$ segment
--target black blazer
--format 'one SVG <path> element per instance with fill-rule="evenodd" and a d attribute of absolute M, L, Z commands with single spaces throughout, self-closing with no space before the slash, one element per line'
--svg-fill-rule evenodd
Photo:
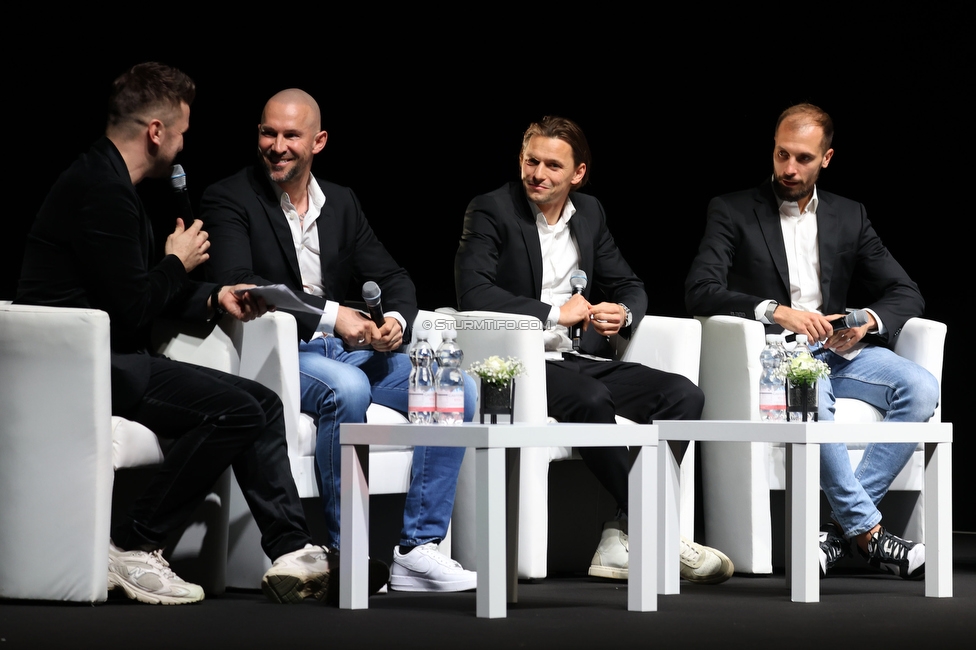
<path fill-rule="evenodd" d="M 304 293 L 297 256 L 290 229 L 277 197 L 265 173 L 258 167 L 252 166 L 208 187 L 201 200 L 201 218 L 210 237 L 210 259 L 205 266 L 211 279 L 224 284 L 250 283 L 258 285 L 285 284 L 308 304 L 323 308 L 327 299 L 341 303 L 350 297 L 350 290 L 355 289 L 353 296 L 360 296 L 362 283 L 373 280 L 381 287 L 383 310 L 397 311 L 405 317 L 407 328 L 403 338 L 409 340 L 411 326 L 417 314 L 416 289 L 408 273 L 397 264 L 372 231 L 352 190 L 317 178 L 326 202 L 316 222 L 319 237 L 324 298 Z M 307 341 L 315 334 L 320 319 L 317 315 L 301 312 L 290 312 L 297 318 L 300 339 Z"/>
<path fill-rule="evenodd" d="M 171 254 L 155 260 L 152 226 L 120 153 L 110 139 L 103 137 L 61 174 L 43 202 L 28 236 L 16 298 L 18 303 L 102 309 L 110 316 L 113 411 L 122 414 L 141 399 L 149 380 L 150 335 L 153 321 L 160 316 L 204 320 L 207 316 L 207 301 L 214 285 L 190 280 L 180 259 Z"/>
<path fill-rule="evenodd" d="M 685 283 L 687 310 L 694 315 L 705 316 L 723 314 L 755 319 L 755 307 L 764 300 L 771 299 L 790 306 L 789 272 L 777 201 L 770 184 L 767 180 L 757 188 L 713 198 L 709 205 L 705 233 Z M 885 334 L 872 337 L 872 342 L 892 348 L 907 319 L 923 314 L 924 301 L 916 285 L 884 246 L 866 216 L 864 205 L 818 189 L 819 203 L 817 213 L 820 278 L 824 314 L 843 313 L 848 306 L 873 309 L 885 324 Z M 848 293 L 856 287 L 871 298 L 866 305 L 848 305 Z"/>
<path fill-rule="evenodd" d="M 492 192 L 472 199 L 466 211 L 460 243 L 455 260 L 455 280 L 458 304 L 461 310 L 484 310 L 531 315 L 544 322 L 548 317 L 551 306 L 541 301 L 543 262 L 538 230 L 521 182 L 512 182 Z M 583 296 L 592 302 L 606 301 L 626 304 L 632 313 L 631 328 L 636 326 L 646 312 L 647 298 L 643 284 L 623 258 L 607 227 L 604 209 L 597 198 L 574 191 L 571 196 L 576 211 L 569 223 L 580 252 L 580 267 L 587 275 L 588 281 Z M 584 352 L 606 356 L 610 353 L 605 340 L 590 327 L 582 341 Z M 620 331 L 626 336 L 630 328 Z"/>

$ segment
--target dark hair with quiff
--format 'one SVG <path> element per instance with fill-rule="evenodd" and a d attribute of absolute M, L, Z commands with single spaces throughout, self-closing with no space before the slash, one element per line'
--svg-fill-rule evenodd
<path fill-rule="evenodd" d="M 834 132 L 834 127 L 831 117 L 822 109 L 812 103 L 800 103 L 785 109 L 778 118 L 774 132 L 774 138 L 781 124 L 785 121 L 795 122 L 799 125 L 806 124 L 813 124 L 822 128 L 823 133 L 822 144 L 824 153 L 830 149 Z"/>
<path fill-rule="evenodd" d="M 196 89 L 195 84 L 191 78 L 176 68 L 154 62 L 147 62 L 136 65 L 121 75 L 113 82 L 108 104 L 108 127 L 117 126 L 130 119 L 144 117 L 147 111 L 161 109 L 168 113 L 179 110 L 181 103 L 192 104 Z"/>
<path fill-rule="evenodd" d="M 588 143 L 580 126 L 570 119 L 556 116 L 545 116 L 541 121 L 530 124 L 523 136 L 520 158 L 532 137 L 537 136 L 560 139 L 569 144 L 573 152 L 574 163 L 577 167 L 583 162 L 586 166 L 583 177 L 579 183 L 573 186 L 573 191 L 582 187 L 588 182 L 591 165 L 591 155 Z"/>

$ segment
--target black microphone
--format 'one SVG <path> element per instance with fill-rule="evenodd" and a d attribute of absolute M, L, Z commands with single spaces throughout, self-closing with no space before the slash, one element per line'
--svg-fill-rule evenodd
<path fill-rule="evenodd" d="M 848 313 L 843 317 L 834 320 L 829 322 L 834 332 L 845 329 L 860 327 L 868 323 L 868 316 L 866 310 L 862 309 L 858 309 Z M 790 334 L 785 337 L 786 342 L 791 342 L 795 340 L 795 334 Z M 822 352 L 824 348 L 820 348 L 815 354 Z"/>
<path fill-rule="evenodd" d="M 172 191 L 177 196 L 178 212 L 178 217 L 183 218 L 184 227 L 189 228 L 192 224 L 194 220 L 189 195 L 186 184 L 186 175 L 181 164 L 172 165 L 170 184 Z"/>
<path fill-rule="evenodd" d="M 570 281 L 573 295 L 582 294 L 587 284 L 587 277 L 585 271 L 577 269 L 571 274 Z M 579 351 L 582 332 L 582 326 L 583 320 L 570 327 L 570 334 L 574 351 Z"/>
<path fill-rule="evenodd" d="M 384 325 L 385 321 L 381 304 L 381 291 L 378 285 L 373 281 L 367 281 L 362 288 L 362 295 L 363 299 L 366 304 L 368 312 L 372 321 L 380 328 Z"/>

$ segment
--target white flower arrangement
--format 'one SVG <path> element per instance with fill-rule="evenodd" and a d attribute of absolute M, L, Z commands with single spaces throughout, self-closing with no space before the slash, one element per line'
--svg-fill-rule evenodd
<path fill-rule="evenodd" d="M 830 368 L 824 361 L 816 359 L 810 354 L 801 354 L 784 360 L 778 369 L 778 373 L 795 385 L 812 385 L 818 378 L 830 376 Z"/>
<path fill-rule="evenodd" d="M 510 356 L 506 359 L 493 355 L 484 360 L 472 363 L 467 370 L 476 375 L 486 382 L 501 387 L 506 387 L 516 377 L 525 373 L 525 367 L 521 360 Z"/>

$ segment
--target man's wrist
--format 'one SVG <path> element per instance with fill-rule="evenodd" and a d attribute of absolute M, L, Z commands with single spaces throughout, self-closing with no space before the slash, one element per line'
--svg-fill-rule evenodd
<path fill-rule="evenodd" d="M 767 324 L 775 324 L 774 314 L 776 310 L 779 306 L 779 303 L 773 300 L 768 303 L 766 307 L 764 315 L 764 319 Z"/>
<path fill-rule="evenodd" d="M 632 312 L 625 304 L 621 303 L 616 303 L 621 307 L 622 307 L 625 313 L 625 319 L 622 327 L 629 327 L 633 320 Z"/>
<path fill-rule="evenodd" d="M 213 290 L 210 296 L 210 305 L 213 315 L 210 319 L 212 321 L 218 321 L 223 315 L 227 313 L 225 309 L 221 305 L 219 301 L 219 296 L 223 287 L 218 284 Z"/>

